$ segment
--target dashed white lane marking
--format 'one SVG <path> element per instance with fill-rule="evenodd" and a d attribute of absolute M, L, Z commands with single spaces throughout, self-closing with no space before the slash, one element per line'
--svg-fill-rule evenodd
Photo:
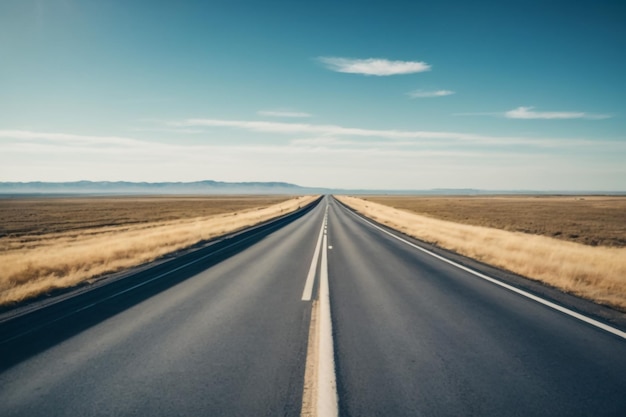
<path fill-rule="evenodd" d="M 626 332 L 620 330 L 559 305 L 517 288 L 464 266 L 434 253 L 393 234 L 371 222 L 360 215 L 348 210 L 348 212 L 354 215 L 371 226 L 396 239 L 404 243 L 429 255 L 478 277 L 544 305 L 572 317 L 622 338 L 626 340 Z"/>
<path fill-rule="evenodd" d="M 309 301 L 311 300 L 315 277 L 317 270 L 318 261 L 323 237 L 325 228 L 326 217 L 325 215 L 316 245 L 312 261 L 309 270 L 302 295 L 302 301 Z"/>

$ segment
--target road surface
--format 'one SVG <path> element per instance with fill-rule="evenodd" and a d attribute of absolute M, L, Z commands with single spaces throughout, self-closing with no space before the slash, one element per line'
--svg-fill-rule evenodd
<path fill-rule="evenodd" d="M 25 330 L 6 327 L 0 343 L 0 416 L 175 416 L 296 416 L 322 410 L 337 410 L 341 416 L 607 416 L 626 415 L 626 339 L 502 287 L 423 252 L 369 224 L 329 197 L 310 212 L 217 263 L 196 263 L 191 272 L 180 269 L 164 274 L 171 283 L 146 297 L 141 287 L 72 313 L 71 308 L 50 325 L 32 326 L 33 331 L 21 336 Z M 305 376 L 314 375 L 314 397 L 312 409 L 302 409 Z M 55 342 L 31 348 L 47 339 Z M 324 314 L 324 297 L 328 300 L 328 311 Z M 306 296 L 308 280 L 311 297 Z"/>

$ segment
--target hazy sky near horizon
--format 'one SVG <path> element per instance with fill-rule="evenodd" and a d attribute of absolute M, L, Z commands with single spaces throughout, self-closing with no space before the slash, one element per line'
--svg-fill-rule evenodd
<path fill-rule="evenodd" d="M 626 190 L 626 2 L 622 0 L 530 1 L 244 1 L 0 0 L 0 181 L 124 180 L 129 181 L 285 181 L 307 186 L 390 189 L 460 188 L 552 190 Z"/>

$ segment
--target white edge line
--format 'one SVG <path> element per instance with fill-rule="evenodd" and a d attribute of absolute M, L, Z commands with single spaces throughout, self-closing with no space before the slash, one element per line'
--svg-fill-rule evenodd
<path fill-rule="evenodd" d="M 337 395 L 332 332 L 332 327 L 329 292 L 328 277 L 327 244 L 327 235 L 324 233 L 321 263 L 319 295 L 319 334 L 317 400 L 317 416 L 330 417 L 338 416 L 338 399 Z"/>
<path fill-rule="evenodd" d="M 322 240 L 324 234 L 325 226 L 325 217 L 324 217 L 320 231 L 319 236 L 317 240 L 316 246 L 312 260 L 307 277 L 304 289 L 302 295 L 302 301 L 310 301 L 312 296 L 313 287 L 315 278 Z"/>
<path fill-rule="evenodd" d="M 620 330 L 564 307 L 507 284 L 445 258 L 406 240 L 390 232 L 371 222 L 358 213 L 347 210 L 371 226 L 396 239 L 408 245 L 434 257 L 442 261 L 458 268 L 483 279 L 530 299 L 553 309 L 568 315 L 584 322 L 622 338 L 626 340 L 626 332 Z"/>

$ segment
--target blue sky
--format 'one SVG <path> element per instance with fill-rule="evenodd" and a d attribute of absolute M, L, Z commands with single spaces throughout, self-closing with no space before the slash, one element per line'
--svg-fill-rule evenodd
<path fill-rule="evenodd" d="M 196 1 L 0 0 L 0 181 L 128 180 L 133 181 L 283 181 L 312 186 L 390 189 L 462 188 L 550 190 L 626 190 L 626 1 L 346 1 Z"/>

